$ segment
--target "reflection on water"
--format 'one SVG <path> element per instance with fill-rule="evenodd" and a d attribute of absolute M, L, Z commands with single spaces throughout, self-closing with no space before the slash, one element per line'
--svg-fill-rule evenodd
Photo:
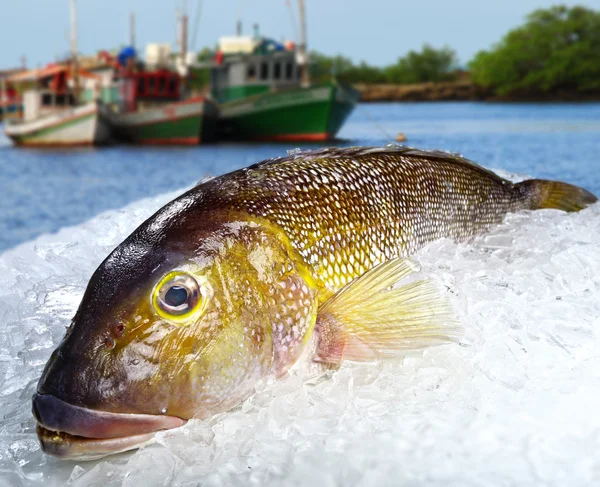
<path fill-rule="evenodd" d="M 0 143 L 0 251 L 41 234 L 79 223 L 106 209 L 117 208 L 137 199 L 189 186 L 208 175 L 216 175 L 249 165 L 262 159 L 286 154 L 291 145 L 279 144 L 221 144 L 187 148 L 113 147 L 104 149 L 44 150 L 14 149 L 2 134 Z M 540 177 L 564 180 L 600 192 L 600 104 L 501 104 L 479 103 L 386 103 L 359 105 L 339 135 L 341 139 L 336 145 L 380 145 L 393 141 L 398 132 L 406 133 L 408 145 L 425 148 L 438 148 L 460 153 L 486 166 Z M 306 143 L 303 148 L 317 147 Z"/>

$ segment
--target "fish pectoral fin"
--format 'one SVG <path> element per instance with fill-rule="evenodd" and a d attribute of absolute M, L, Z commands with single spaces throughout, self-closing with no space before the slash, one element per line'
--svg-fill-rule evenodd
<path fill-rule="evenodd" d="M 402 355 L 408 351 L 456 340 L 460 329 L 451 306 L 431 280 L 422 280 L 395 287 L 398 281 L 419 270 L 418 264 L 410 260 L 395 258 L 376 267 L 351 282 L 333 296 L 319 309 L 316 327 L 318 341 L 315 361 L 339 364 L 343 360 L 359 361 L 363 362 Z"/>

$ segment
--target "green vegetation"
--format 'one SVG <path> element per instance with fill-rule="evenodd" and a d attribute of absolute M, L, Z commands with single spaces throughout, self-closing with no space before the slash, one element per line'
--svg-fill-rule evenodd
<path fill-rule="evenodd" d="M 190 79 L 189 83 L 190 87 L 198 92 L 203 92 L 208 88 L 210 81 L 210 68 L 190 68 Z M 202 62 L 207 62 L 212 60 L 215 54 L 215 50 L 207 47 L 204 47 L 197 55 L 197 61 Z"/>
<path fill-rule="evenodd" d="M 508 32 L 504 38 L 490 50 L 479 52 L 469 64 L 472 81 L 492 94 L 500 95 L 533 96 L 596 93 L 600 90 L 600 12 L 581 6 L 569 7 L 561 5 L 535 11 L 528 15 L 524 24 Z M 312 58 L 315 63 L 317 79 L 322 80 L 334 73 L 339 80 L 351 83 L 389 83 L 398 84 L 454 80 L 457 76 L 455 51 L 447 47 L 438 49 L 425 45 L 420 52 L 411 51 L 392 65 L 380 69 L 363 62 L 355 66 L 350 59 L 342 56 L 329 57 L 315 52 Z"/>
<path fill-rule="evenodd" d="M 600 93 L 600 12 L 583 6 L 557 6 L 536 10 L 527 16 L 524 24 L 510 31 L 491 49 L 479 52 L 468 64 L 471 79 L 482 96 L 497 95 L 508 97 L 552 97 L 559 98 L 566 94 L 570 99 L 589 95 L 596 96 Z M 435 48 L 425 43 L 420 51 L 410 51 L 394 64 L 383 67 L 373 66 L 364 61 L 356 64 L 349 58 L 342 55 L 330 56 L 317 52 L 311 52 L 311 71 L 313 82 L 327 82 L 333 76 L 341 82 L 373 84 L 381 83 L 394 84 L 407 84 L 456 80 L 462 73 L 458 70 L 456 52 L 449 47 Z M 208 73 L 197 70 L 192 85 L 199 87 L 208 83 Z M 199 60 L 209 60 L 214 54 L 214 50 L 205 48 L 199 55 Z"/>
<path fill-rule="evenodd" d="M 399 84 L 416 83 L 432 81 L 448 81 L 456 78 L 456 53 L 448 47 L 437 49 L 425 44 L 420 52 L 410 51 L 406 56 L 399 58 L 395 64 L 381 68 L 370 65 L 363 61 L 356 65 L 350 59 L 340 55 L 331 57 L 317 52 L 310 53 L 313 66 L 314 77 L 320 82 L 330 78 L 332 74 L 341 81 L 349 83 L 390 83 Z"/>
<path fill-rule="evenodd" d="M 210 81 L 210 70 L 206 68 L 191 68 L 189 74 L 190 74 L 189 87 L 199 92 L 206 90 L 209 85 Z"/>
<path fill-rule="evenodd" d="M 569 8 L 565 6 L 555 6 L 548 9 L 536 10 L 528 16 L 525 24 L 511 31 L 491 50 L 479 52 L 469 65 L 473 81 L 482 86 L 492 88 L 498 95 L 519 94 L 550 94 L 560 92 L 573 92 L 577 93 L 600 89 L 600 12 L 579 6 Z"/>
<path fill-rule="evenodd" d="M 455 78 L 456 65 L 457 63 L 455 51 L 447 47 L 436 49 L 426 44 L 423 47 L 421 52 L 410 51 L 405 57 L 399 58 L 396 64 L 385 68 L 386 78 L 392 83 L 410 83 L 447 81 Z"/>
<path fill-rule="evenodd" d="M 414 51 L 408 52 L 406 56 L 399 58 L 396 63 L 382 68 L 370 65 L 363 61 L 355 65 L 351 59 L 341 55 L 329 56 L 314 51 L 310 54 L 312 77 L 315 82 L 324 82 L 330 80 L 332 76 L 345 83 L 384 83 L 401 84 L 452 80 L 456 78 L 456 53 L 448 47 L 437 49 L 425 44 L 420 52 Z M 200 89 L 210 81 L 207 69 L 191 69 L 192 77 L 191 85 Z M 215 51 L 205 47 L 198 55 L 198 61 L 207 61 L 213 58 Z"/>

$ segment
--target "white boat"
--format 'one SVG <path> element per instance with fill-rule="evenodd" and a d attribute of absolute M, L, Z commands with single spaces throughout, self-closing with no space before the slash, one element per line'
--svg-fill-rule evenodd
<path fill-rule="evenodd" d="M 5 134 L 11 138 L 16 145 L 45 147 L 58 146 L 72 146 L 106 144 L 111 140 L 111 130 L 108 117 L 108 110 L 100 101 L 94 101 L 77 106 L 67 106 L 52 110 L 48 110 L 43 114 L 31 114 L 31 97 L 26 93 L 24 99 L 24 116 L 22 120 L 7 120 L 4 125 Z"/>
<path fill-rule="evenodd" d="M 5 133 L 16 145 L 31 146 L 68 146 L 101 144 L 109 142 L 111 133 L 107 108 L 94 93 L 86 99 L 80 95 L 91 90 L 80 84 L 82 79 L 92 80 L 93 86 L 100 89 L 103 83 L 102 76 L 79 69 L 77 47 L 76 14 L 75 1 L 71 0 L 71 59 L 64 64 L 50 65 L 44 68 L 22 72 L 8 78 L 13 85 L 18 85 L 23 93 L 23 118 L 19 120 L 7 120 L 4 126 Z"/>

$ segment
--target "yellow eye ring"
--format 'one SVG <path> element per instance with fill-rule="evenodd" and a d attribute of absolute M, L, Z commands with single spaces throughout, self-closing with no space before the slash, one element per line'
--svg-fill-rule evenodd
<path fill-rule="evenodd" d="M 171 322 L 178 324 L 186 324 L 196 318 L 204 311 L 207 301 L 205 293 L 202 292 L 201 285 L 198 279 L 194 276 L 181 271 L 176 271 L 165 275 L 156 286 L 153 292 L 152 303 L 156 312 L 163 318 Z"/>

